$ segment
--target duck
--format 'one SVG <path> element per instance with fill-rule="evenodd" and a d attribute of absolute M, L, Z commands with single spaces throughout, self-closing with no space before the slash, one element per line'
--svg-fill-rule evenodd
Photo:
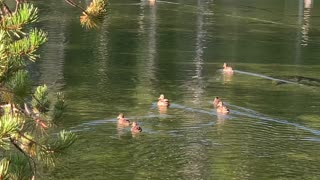
<path fill-rule="evenodd" d="M 131 129 L 132 134 L 133 133 L 137 133 L 142 132 L 142 128 L 138 125 L 138 123 L 134 121 L 131 126 L 132 126 Z"/>
<path fill-rule="evenodd" d="M 163 94 L 162 93 L 158 99 L 158 101 L 157 105 L 159 106 L 163 106 L 168 107 L 170 104 L 168 99 L 165 99 Z"/>
<path fill-rule="evenodd" d="M 213 104 L 216 109 L 218 104 L 220 102 L 221 102 L 220 98 L 217 96 L 216 96 L 213 101 Z"/>
<path fill-rule="evenodd" d="M 130 125 L 130 121 L 128 119 L 124 118 L 124 114 L 122 113 L 120 113 L 117 118 L 118 120 L 118 124 L 125 125 L 129 126 Z"/>
<path fill-rule="evenodd" d="M 232 67 L 231 67 L 226 63 L 224 63 L 223 66 L 224 70 L 223 68 L 223 72 L 227 73 L 231 73 L 232 75 L 233 71 Z"/>
<path fill-rule="evenodd" d="M 219 103 L 218 101 L 217 108 L 218 109 L 216 109 L 218 113 L 226 114 L 230 113 L 230 110 L 224 105 L 222 101 L 220 101 Z"/>
<path fill-rule="evenodd" d="M 149 2 L 150 6 L 154 6 L 156 2 L 156 0 L 149 0 Z"/>

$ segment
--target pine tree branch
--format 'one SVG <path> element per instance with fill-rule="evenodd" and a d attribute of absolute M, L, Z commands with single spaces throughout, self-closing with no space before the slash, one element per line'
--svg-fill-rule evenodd
<path fill-rule="evenodd" d="M 89 15 L 84 8 L 83 8 L 75 3 L 71 0 L 65 0 L 68 4 L 74 7 L 78 8 L 84 13 L 87 15 Z"/>
<path fill-rule="evenodd" d="M 26 136 L 20 131 L 18 131 L 18 134 L 22 137 L 26 139 L 31 142 L 40 147 L 41 150 L 47 150 L 47 149 L 44 145 L 40 144 L 37 142 L 31 139 Z"/>
<path fill-rule="evenodd" d="M 3 17 L 0 24 L 0 28 L 6 31 L 7 32 L 9 32 L 18 37 L 20 37 L 21 34 L 25 34 L 21 31 L 22 27 L 33 22 L 36 22 L 38 19 L 38 9 L 36 8 L 31 4 L 30 4 L 25 3 L 19 6 L 17 11 L 9 16 L 3 16 Z M 19 32 L 20 34 L 20 35 L 18 34 Z"/>
<path fill-rule="evenodd" d="M 23 38 L 12 43 L 8 46 L 7 52 L 6 52 L 8 57 L 14 57 L 20 59 L 24 56 L 28 57 L 29 60 L 34 61 L 39 56 L 34 54 L 37 49 L 44 43 L 47 41 L 47 34 L 42 31 L 37 29 L 34 29 L 30 31 L 29 36 Z"/>
<path fill-rule="evenodd" d="M 27 2 L 23 0 L 16 0 L 16 7 L 15 12 L 17 12 L 20 4 Z"/>
<path fill-rule="evenodd" d="M 11 0 L 13 5 L 11 11 L 4 1 L 6 0 L 0 0 L 0 91 L 0 95 L 4 102 L 7 103 L 4 115 L 0 116 L 0 147 L 7 148 L 2 152 L 14 152 L 18 155 L 18 159 L 12 158 L 9 166 L 17 172 L 10 171 L 10 175 L 20 178 L 26 178 L 34 180 L 34 178 L 37 174 L 38 168 L 37 163 L 45 162 L 49 165 L 54 165 L 54 161 L 56 153 L 60 153 L 74 143 L 76 139 L 76 134 L 64 131 L 60 132 L 57 137 L 46 136 L 40 133 L 39 130 L 46 132 L 46 125 L 54 124 L 54 118 L 61 118 L 62 111 L 65 107 L 64 103 L 63 96 L 58 96 L 57 104 L 56 102 L 53 109 L 46 93 L 38 94 L 31 93 L 31 82 L 26 69 L 27 63 L 27 59 L 34 61 L 38 56 L 36 52 L 39 47 L 47 40 L 47 34 L 41 30 L 26 28 L 24 27 L 38 20 L 38 9 L 31 4 L 25 3 L 27 0 Z M 80 9 L 85 14 L 89 14 L 84 9 L 71 0 L 64 0 L 71 5 Z M 37 106 L 28 101 L 31 97 Z M 53 117 L 49 116 L 49 112 L 54 112 Z M 41 109 L 39 112 L 33 111 L 35 109 Z M 30 103 L 30 110 L 27 103 Z M 0 175 L 0 180 L 4 177 Z M 24 174 L 27 170 L 27 175 Z"/>
<path fill-rule="evenodd" d="M 7 3 L 1 2 L 0 4 L 2 13 L 4 13 L 1 15 L 5 16 L 6 15 L 10 15 L 11 17 L 12 13 L 12 12 L 6 4 Z"/>
<path fill-rule="evenodd" d="M 29 166 L 32 171 L 32 172 L 35 177 L 36 173 L 36 168 L 37 168 L 35 160 L 22 149 L 20 148 L 18 144 L 16 144 L 14 139 L 10 137 L 10 139 L 9 137 L 10 141 L 18 150 L 19 151 L 26 157 L 27 157 Z M 31 160 L 33 164 L 33 167 L 30 161 Z"/>

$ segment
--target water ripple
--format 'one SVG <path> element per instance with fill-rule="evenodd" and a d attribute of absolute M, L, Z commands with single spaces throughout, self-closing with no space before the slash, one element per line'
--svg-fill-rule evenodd
<path fill-rule="evenodd" d="M 245 116 L 246 117 L 257 119 L 274 122 L 282 124 L 294 126 L 295 127 L 312 133 L 316 135 L 320 135 L 320 131 L 306 127 L 297 123 L 294 123 L 287 120 L 279 119 L 272 118 L 264 115 L 253 110 L 237 106 L 231 105 L 230 106 L 238 107 L 240 109 L 246 111 L 244 112 L 236 110 L 232 110 L 231 113 L 233 115 Z M 194 112 L 203 113 L 211 115 L 216 115 L 218 114 L 213 111 L 208 111 L 200 109 L 196 109 L 180 105 L 176 104 L 174 104 L 170 107 L 173 108 L 183 109 L 190 112 Z"/>
<path fill-rule="evenodd" d="M 255 111 L 250 109 L 234 105 L 228 104 L 230 107 L 234 107 L 231 112 L 231 114 L 224 116 L 224 119 L 232 119 L 232 117 L 238 117 L 236 116 L 244 117 L 248 117 L 253 119 L 257 119 L 265 121 L 275 122 L 281 124 L 293 126 L 299 129 L 307 131 L 315 135 L 320 135 L 320 131 L 315 129 L 309 128 L 300 124 L 288 121 L 288 120 L 272 118 Z M 117 121 L 116 117 L 111 119 L 100 120 L 96 120 L 83 123 L 72 128 L 70 129 L 74 129 L 71 131 L 83 131 L 88 130 L 88 126 L 93 126 L 101 124 L 110 123 L 116 123 Z M 175 109 L 180 109 L 188 112 L 206 114 L 212 116 L 216 116 L 218 115 L 215 110 L 207 110 L 194 108 L 181 105 L 177 104 L 172 104 L 171 103 L 170 108 Z M 130 119 L 142 119 L 142 118 L 146 119 L 153 118 L 167 118 L 172 116 L 165 114 L 148 114 L 150 115 L 141 116 L 137 116 L 127 117 Z M 215 125 L 214 121 L 209 123 L 203 124 L 200 126 L 210 126 Z M 187 128 L 202 128 L 199 126 L 196 127 L 192 126 Z M 155 104 L 156 103 L 152 104 L 152 108 L 155 108 Z M 81 128 L 81 130 L 77 129 L 77 127 Z M 174 134 L 176 132 L 170 132 Z"/>
<path fill-rule="evenodd" d="M 294 82 L 280 79 L 271 77 L 265 75 L 249 72 L 237 70 L 234 70 L 234 72 L 236 72 L 240 74 L 243 74 L 253 76 L 262 78 L 271 80 L 285 83 L 292 84 L 301 85 L 298 83 Z"/>

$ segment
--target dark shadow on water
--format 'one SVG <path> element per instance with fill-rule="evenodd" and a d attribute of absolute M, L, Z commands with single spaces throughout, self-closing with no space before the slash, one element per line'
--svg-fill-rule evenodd
<path fill-rule="evenodd" d="M 276 85 L 291 84 L 307 87 L 305 86 L 315 86 L 320 87 L 320 79 L 307 77 L 301 76 L 288 76 L 272 77 L 260 74 L 249 72 L 237 70 L 234 70 L 235 73 L 241 74 L 258 77 L 265 79 L 268 79 L 274 81 Z"/>
<path fill-rule="evenodd" d="M 282 77 L 278 77 L 282 79 L 287 79 L 288 81 L 297 83 L 298 84 L 309 86 L 316 86 L 320 87 L 320 79 L 307 77 L 303 76 L 280 76 Z"/>

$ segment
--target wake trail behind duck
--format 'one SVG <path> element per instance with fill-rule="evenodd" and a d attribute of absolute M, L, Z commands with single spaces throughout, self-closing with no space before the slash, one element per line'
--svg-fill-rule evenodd
<path fill-rule="evenodd" d="M 91 121 L 82 123 L 72 127 L 69 129 L 72 129 L 72 131 L 76 132 L 88 130 L 88 128 L 92 126 L 96 126 L 101 124 L 112 123 L 117 123 L 118 120 L 116 118 L 113 118 L 109 119 L 95 120 Z M 149 114 L 151 115 L 139 116 L 135 116 L 125 117 L 128 118 L 129 120 L 142 119 L 154 118 L 161 117 L 166 117 L 170 115 L 160 114 L 161 115 Z"/>
<path fill-rule="evenodd" d="M 320 135 L 320 131 L 318 130 L 309 128 L 297 123 L 291 122 L 287 120 L 281 119 L 272 118 L 262 114 L 253 110 L 252 110 L 245 108 L 233 105 L 232 106 L 236 107 L 240 110 L 245 110 L 245 112 L 234 110 L 230 111 L 235 115 L 244 116 L 254 119 L 257 119 L 265 121 L 276 122 L 276 123 L 288 125 L 296 127 L 296 128 L 304 130 L 310 132 L 315 135 Z"/>
<path fill-rule="evenodd" d="M 254 73 L 243 71 L 238 70 L 234 70 L 234 72 L 241 74 L 243 74 L 253 76 L 262 78 L 271 80 L 285 83 L 292 84 L 301 85 L 298 83 L 294 82 L 281 79 L 275 78 L 268 76 L 260 74 Z"/>
<path fill-rule="evenodd" d="M 229 105 L 231 104 L 225 103 L 232 107 L 236 108 L 231 110 L 231 114 L 229 114 L 226 116 L 230 118 L 240 116 L 248 117 L 253 119 L 257 119 L 265 121 L 274 122 L 281 124 L 289 125 L 312 133 L 312 134 L 319 135 L 320 135 L 320 131 L 306 127 L 297 123 L 294 123 L 287 120 L 281 119 L 272 118 L 262 114 L 256 111 L 246 108 L 234 105 Z M 206 110 L 193 108 L 177 104 L 173 104 L 169 106 L 172 108 L 181 109 L 190 112 L 194 112 L 206 114 L 211 115 L 217 115 L 217 114 L 214 110 L 212 111 L 208 111 Z"/>

